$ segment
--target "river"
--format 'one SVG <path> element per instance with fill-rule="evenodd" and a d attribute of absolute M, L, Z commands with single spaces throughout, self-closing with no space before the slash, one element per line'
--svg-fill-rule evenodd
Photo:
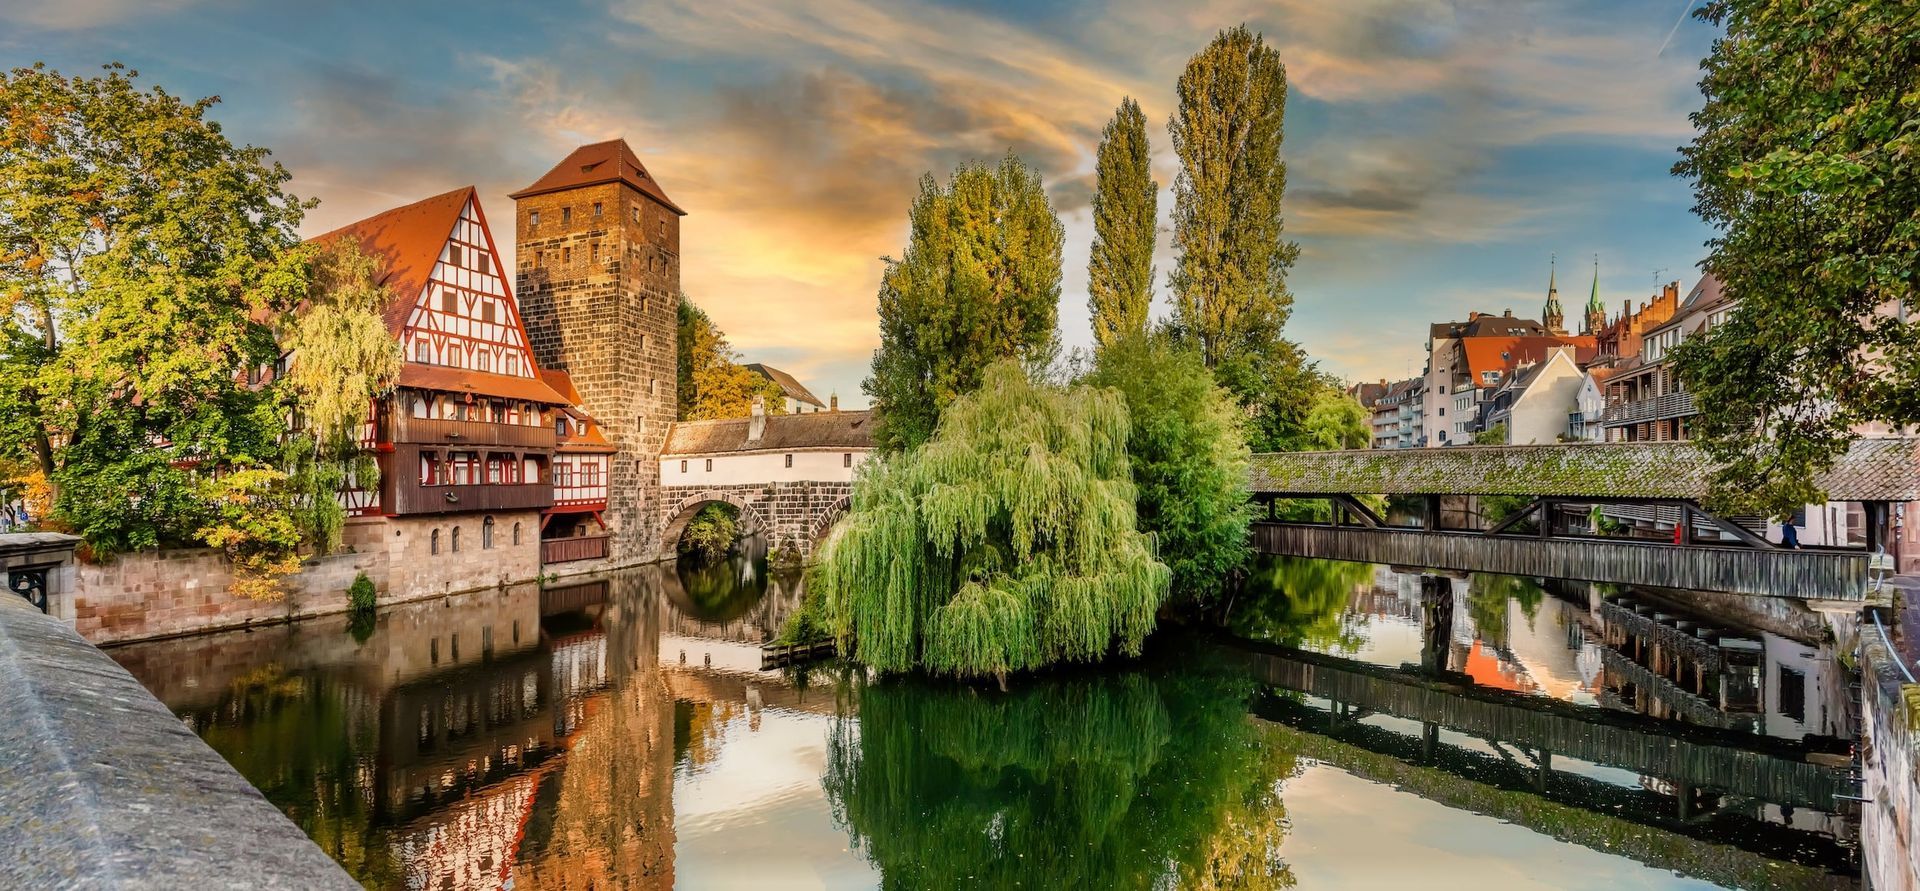
<path fill-rule="evenodd" d="M 796 671 L 761 671 L 759 647 L 797 606 L 802 580 L 743 557 L 704 568 L 661 566 L 390 607 L 368 623 L 341 618 L 117 648 L 108 651 L 357 878 L 372 888 L 804 888 L 1541 887 L 1566 888 L 1855 887 L 1857 824 L 1832 797 L 1846 770 L 1809 765 L 1807 753 L 1843 752 L 1855 721 L 1829 629 L 1789 604 L 1688 606 L 1686 598 L 1503 577 L 1435 578 L 1334 561 L 1263 560 L 1233 601 L 1226 630 L 1164 629 L 1139 660 L 1011 680 L 1010 690 L 908 679 L 879 679 L 835 661 Z"/>

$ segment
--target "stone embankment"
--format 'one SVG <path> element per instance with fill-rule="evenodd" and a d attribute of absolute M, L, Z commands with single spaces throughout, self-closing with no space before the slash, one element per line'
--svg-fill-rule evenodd
<path fill-rule="evenodd" d="M 1870 886 L 1878 891 L 1920 891 L 1920 684 L 1914 683 L 1914 669 L 1904 668 L 1884 624 L 1876 624 L 1870 615 L 1861 642 L 1863 758 L 1862 854 Z"/>
<path fill-rule="evenodd" d="M 322 850 L 125 671 L 60 619 L 41 612 L 23 598 L 0 593 L 0 737 L 0 886 L 15 888 L 354 888 L 358 886 Z"/>

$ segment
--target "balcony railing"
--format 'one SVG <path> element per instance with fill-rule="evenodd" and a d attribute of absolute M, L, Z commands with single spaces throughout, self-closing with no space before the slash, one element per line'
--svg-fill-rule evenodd
<path fill-rule="evenodd" d="M 395 514 L 418 514 L 543 509 L 552 506 L 553 490 L 550 483 L 511 484 L 421 485 L 403 481 L 395 486 Z"/>
<path fill-rule="evenodd" d="M 542 540 L 542 563 L 549 564 L 606 558 L 607 554 L 608 537 L 604 535 L 548 539 Z"/>
<path fill-rule="evenodd" d="M 1617 426 L 1644 421 L 1660 420 L 1690 416 L 1698 413 L 1691 392 L 1681 391 L 1650 398 L 1612 403 L 1608 405 L 1602 418 L 1602 423 L 1607 426 Z"/>
<path fill-rule="evenodd" d="M 556 434 L 552 427 L 544 425 L 532 426 L 432 418 L 418 418 L 402 415 L 392 419 L 392 441 L 398 443 L 425 443 L 451 445 L 496 445 L 550 450 L 556 446 Z"/>

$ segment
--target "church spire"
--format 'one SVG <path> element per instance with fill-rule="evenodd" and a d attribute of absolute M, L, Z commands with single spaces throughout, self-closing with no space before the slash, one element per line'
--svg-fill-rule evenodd
<path fill-rule="evenodd" d="M 1556 275 L 1557 257 L 1550 257 L 1550 270 L 1549 287 L 1542 315 L 1542 322 L 1551 334 L 1565 335 L 1563 309 L 1557 294 Z"/>
<path fill-rule="evenodd" d="M 1594 255 L 1594 271 L 1590 295 L 1585 311 L 1586 321 L 1586 328 L 1583 333 L 1590 334 L 1597 334 L 1605 325 L 1605 306 L 1601 300 L 1598 289 L 1598 254 Z"/>

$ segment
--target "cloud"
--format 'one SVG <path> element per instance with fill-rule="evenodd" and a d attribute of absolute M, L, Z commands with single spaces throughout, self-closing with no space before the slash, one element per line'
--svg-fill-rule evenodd
<path fill-rule="evenodd" d="M 0 21 L 46 30 L 61 31 L 84 30 L 104 26 L 126 24 L 139 18 L 157 18 L 195 5 L 201 0 L 0 0 Z"/>

